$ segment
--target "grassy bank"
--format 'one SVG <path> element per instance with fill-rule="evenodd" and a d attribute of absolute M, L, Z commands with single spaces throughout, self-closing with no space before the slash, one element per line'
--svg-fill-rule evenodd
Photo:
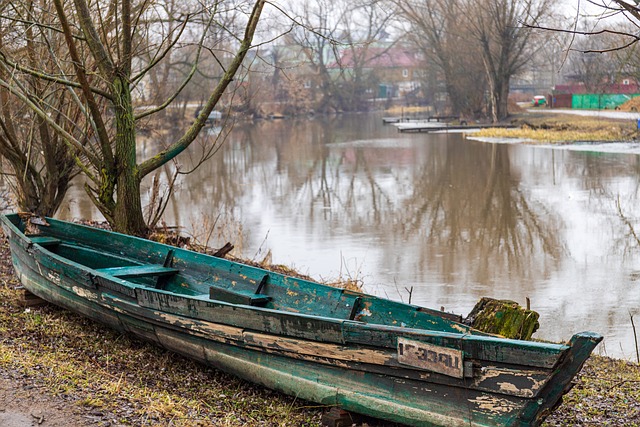
<path fill-rule="evenodd" d="M 629 141 L 638 139 L 640 135 L 637 128 L 637 122 L 630 120 L 622 120 L 566 114 L 522 113 L 512 117 L 511 123 L 520 127 L 511 129 L 501 128 L 495 128 L 485 129 L 473 134 L 478 137 L 505 138 L 514 138 L 525 139 L 532 143 L 561 143 L 584 142 Z"/>
<path fill-rule="evenodd" d="M 319 426 L 323 407 L 256 386 L 131 337 L 117 333 L 82 317 L 50 305 L 27 309 L 21 306 L 6 241 L 2 237 L 0 246 L 0 372 L 16 381 L 16 390 L 25 384 L 37 384 L 40 390 L 58 401 L 59 405 L 91 415 L 93 421 L 85 425 L 181 426 Z M 566 398 L 566 403 L 552 414 L 547 426 L 640 426 L 640 366 L 631 363 L 593 356 L 577 378 L 577 385 Z M 94 422 L 97 416 L 101 425 Z M 378 425 L 374 420 L 368 425 Z"/>

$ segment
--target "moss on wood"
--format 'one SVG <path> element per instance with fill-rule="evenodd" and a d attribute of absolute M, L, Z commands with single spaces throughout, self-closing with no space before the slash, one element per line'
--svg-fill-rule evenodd
<path fill-rule="evenodd" d="M 517 303 L 509 300 L 499 300 L 483 297 L 476 305 L 467 317 L 466 323 L 477 329 L 488 333 L 497 334 L 508 338 L 517 339 L 530 340 L 532 335 L 539 327 L 538 319 L 540 315 L 536 312 L 522 307 Z"/>

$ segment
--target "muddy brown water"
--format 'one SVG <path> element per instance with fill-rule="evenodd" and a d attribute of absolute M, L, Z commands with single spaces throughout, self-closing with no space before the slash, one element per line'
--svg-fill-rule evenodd
<path fill-rule="evenodd" d="M 640 147 L 636 144 L 582 145 L 578 147 L 550 147 L 468 140 L 460 134 L 399 134 L 393 126 L 383 125 L 380 115 L 356 115 L 330 118 L 266 121 L 235 125 L 218 153 L 192 173 L 178 178 L 177 191 L 165 213 L 165 222 L 202 237 L 212 224 L 230 224 L 229 217 L 237 219 L 243 234 L 208 240 L 213 247 L 232 239 L 247 258 L 261 259 L 271 250 L 273 263 L 290 265 L 319 279 L 350 277 L 364 280 L 366 292 L 466 315 L 481 296 L 515 300 L 523 305 L 528 297 L 532 308 L 542 315 L 537 338 L 560 341 L 581 330 L 601 332 L 606 338 L 597 351 L 613 357 L 634 358 L 636 354 L 630 315 L 640 327 Z M 61 218 L 100 218 L 77 186 L 73 187 Z M 198 143 L 179 159 L 182 170 L 188 170 L 204 151 Z M 139 156 L 150 156 L 158 139 L 142 141 Z M 166 180 L 173 166 L 160 171 L 159 179 Z M 207 135 L 214 139 L 217 129 Z"/>

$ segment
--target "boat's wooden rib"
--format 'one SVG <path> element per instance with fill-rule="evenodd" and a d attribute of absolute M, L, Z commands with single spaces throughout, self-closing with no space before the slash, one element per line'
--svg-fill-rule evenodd
<path fill-rule="evenodd" d="M 571 386 L 571 380 L 602 337 L 591 333 L 576 334 L 567 345 L 516 341 L 482 333 L 458 322 L 459 317 L 433 310 L 330 287 L 124 235 L 49 219 L 36 236 L 25 236 L 23 222 L 15 215 L 0 217 L 10 242 L 15 270 L 25 288 L 41 298 L 172 350 L 255 382 L 309 400 L 412 425 L 469 426 L 538 426 Z"/>

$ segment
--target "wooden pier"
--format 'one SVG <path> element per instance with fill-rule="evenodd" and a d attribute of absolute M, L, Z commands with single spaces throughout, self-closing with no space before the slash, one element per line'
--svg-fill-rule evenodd
<path fill-rule="evenodd" d="M 438 132 L 445 131 L 476 130 L 488 128 L 515 128 L 518 126 L 507 124 L 478 124 L 466 125 L 468 124 L 455 125 L 441 124 L 439 125 L 435 123 L 424 122 L 422 123 L 416 123 L 396 124 L 399 132 L 404 133 Z"/>
<path fill-rule="evenodd" d="M 461 117 L 453 115 L 449 115 L 447 116 L 437 116 L 415 117 L 405 116 L 383 117 L 382 119 L 384 124 L 404 123 L 421 122 L 430 122 L 434 121 L 436 122 L 457 120 Z"/>

